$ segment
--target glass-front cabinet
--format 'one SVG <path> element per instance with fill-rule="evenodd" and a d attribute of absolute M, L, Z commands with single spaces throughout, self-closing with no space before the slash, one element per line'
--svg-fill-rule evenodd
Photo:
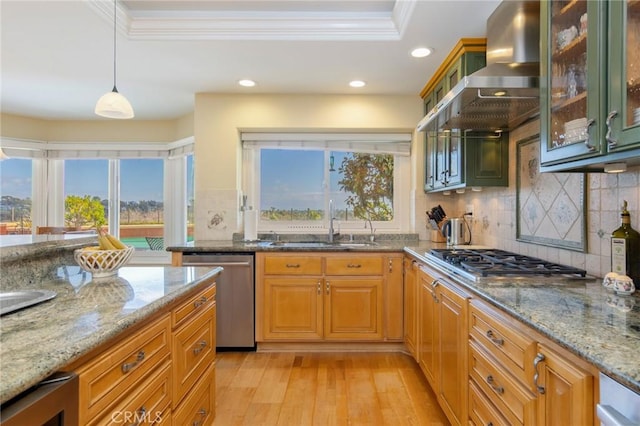
<path fill-rule="evenodd" d="M 541 148 L 542 171 L 583 170 L 602 170 L 605 163 L 637 157 L 631 150 L 640 146 L 640 0 L 590 1 L 582 0 L 542 1 L 541 6 L 541 35 L 543 48 L 541 54 L 541 129 L 543 137 Z"/>

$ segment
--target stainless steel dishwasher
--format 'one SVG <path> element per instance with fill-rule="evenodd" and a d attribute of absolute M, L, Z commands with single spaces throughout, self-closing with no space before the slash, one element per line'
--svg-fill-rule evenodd
<path fill-rule="evenodd" d="M 255 296 L 254 273 L 254 255 L 246 253 L 219 253 L 185 252 L 183 256 L 183 266 L 203 266 L 222 267 L 223 271 L 216 281 L 216 304 L 217 308 L 216 329 L 216 348 L 223 351 L 240 350 L 255 350 Z"/>

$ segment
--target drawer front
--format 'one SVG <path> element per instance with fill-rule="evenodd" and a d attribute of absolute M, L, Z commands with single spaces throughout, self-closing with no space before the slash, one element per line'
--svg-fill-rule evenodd
<path fill-rule="evenodd" d="M 511 424 L 522 424 L 531 425 L 535 424 L 535 406 L 536 396 L 522 386 L 511 376 L 495 364 L 483 350 L 473 342 L 470 342 L 469 366 L 470 376 L 482 391 Z"/>
<path fill-rule="evenodd" d="M 271 275 L 318 275 L 322 274 L 322 258 L 318 256 L 266 256 L 264 260 L 264 274 Z"/>
<path fill-rule="evenodd" d="M 149 378 L 146 382 L 134 387 L 130 396 L 124 401 L 109 409 L 94 422 L 91 422 L 92 425 L 120 425 L 124 424 L 155 425 L 166 425 L 171 424 L 170 412 L 171 400 L 171 364 L 168 362 Z"/>
<path fill-rule="evenodd" d="M 477 343 L 498 360 L 500 365 L 504 365 L 506 370 L 515 376 L 520 382 L 528 387 L 533 391 L 531 377 L 533 377 L 533 362 L 536 352 L 536 342 L 532 339 L 507 325 L 505 320 L 501 320 L 495 315 L 501 315 L 480 304 L 482 311 L 473 301 L 470 305 L 470 334 Z"/>
<path fill-rule="evenodd" d="M 203 426 L 212 424 L 215 416 L 215 367 L 212 365 L 202 377 L 201 379 L 180 405 L 174 410 L 173 421 L 173 426 L 182 426 L 186 425 Z"/>
<path fill-rule="evenodd" d="M 174 386 L 173 399 L 175 405 L 180 401 L 204 372 L 215 362 L 215 331 L 216 327 L 215 316 L 215 305 L 175 332 L 173 340 Z"/>
<path fill-rule="evenodd" d="M 172 312 L 172 326 L 175 328 L 187 321 L 192 317 L 205 310 L 210 308 L 215 301 L 216 289 L 216 285 L 211 285 L 195 295 L 176 308 Z"/>
<path fill-rule="evenodd" d="M 503 417 L 477 386 L 472 379 L 469 383 L 469 416 L 472 425 L 479 426 L 493 425 L 494 426 L 510 426 L 509 422 Z"/>
<path fill-rule="evenodd" d="M 347 256 L 333 257 L 327 257 L 326 262 L 326 275 L 383 275 L 383 260 L 381 256 L 369 257 L 356 255 L 352 256 L 346 255 Z"/>
<path fill-rule="evenodd" d="M 80 382 L 79 388 L 80 400 L 79 408 L 80 412 L 80 424 L 86 423 L 124 397 L 135 385 L 143 380 L 145 376 L 165 361 L 169 359 L 171 347 L 171 332 L 169 315 L 168 314 L 135 334 L 89 363 L 84 365 L 77 370 Z"/>

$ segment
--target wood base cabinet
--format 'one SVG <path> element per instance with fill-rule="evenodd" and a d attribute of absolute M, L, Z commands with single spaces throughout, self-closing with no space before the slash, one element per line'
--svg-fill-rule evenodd
<path fill-rule="evenodd" d="M 414 359 L 419 360 L 417 349 L 418 333 L 418 325 L 417 320 L 419 296 L 418 290 L 417 269 L 417 262 L 407 256 L 404 260 L 404 341 L 407 348 Z"/>
<path fill-rule="evenodd" d="M 467 350 L 468 346 L 467 327 L 467 300 L 469 296 L 457 286 L 449 282 L 425 267 L 420 267 L 419 280 L 421 285 L 419 319 L 420 336 L 418 344 L 421 367 L 428 379 L 446 416 L 453 425 L 461 425 L 467 423 L 467 390 Z"/>
<path fill-rule="evenodd" d="M 330 341 L 365 341 L 402 340 L 402 257 L 367 253 L 257 253 L 256 316 L 256 341 L 303 341 L 307 342 Z"/>
<path fill-rule="evenodd" d="M 214 370 L 215 350 L 216 287 L 213 281 L 206 286 L 179 300 L 156 315 L 146 325 L 134 327 L 68 367 L 77 373 L 79 378 L 79 424 L 86 425 L 127 424 L 146 425 L 159 424 L 163 425 L 212 424 L 215 414 L 215 374 Z"/>
<path fill-rule="evenodd" d="M 469 375 L 471 386 L 469 397 L 469 420 L 473 425 L 495 424 L 509 424 L 537 426 L 541 425 L 594 425 L 594 373 L 588 364 L 507 315 L 481 301 L 475 299 L 470 302 L 469 345 L 470 360 Z"/>

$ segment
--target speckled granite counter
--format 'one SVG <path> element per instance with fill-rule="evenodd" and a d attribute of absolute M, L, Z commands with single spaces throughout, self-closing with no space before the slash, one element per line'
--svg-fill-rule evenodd
<path fill-rule="evenodd" d="M 594 365 L 604 373 L 640 393 L 640 291 L 631 296 L 618 296 L 602 287 L 600 279 L 566 282 L 562 283 L 547 280 L 543 283 L 530 280 L 519 282 L 507 279 L 500 279 L 477 283 L 457 277 L 455 281 L 467 288 L 475 295 L 491 303 Z M 422 255 L 426 252 L 423 246 L 405 248 L 406 252 L 429 265 L 429 260 Z"/>
<path fill-rule="evenodd" d="M 8 400 L 134 324 L 143 320 L 187 293 L 211 281 L 222 269 L 184 267 L 122 267 L 117 276 L 95 280 L 74 263 L 57 267 L 49 277 L 37 283 L 37 288 L 57 291 L 57 296 L 51 301 L 3 316 L 0 321 L 0 402 Z M 10 284 L 6 283 L 3 290 L 8 290 Z"/>

